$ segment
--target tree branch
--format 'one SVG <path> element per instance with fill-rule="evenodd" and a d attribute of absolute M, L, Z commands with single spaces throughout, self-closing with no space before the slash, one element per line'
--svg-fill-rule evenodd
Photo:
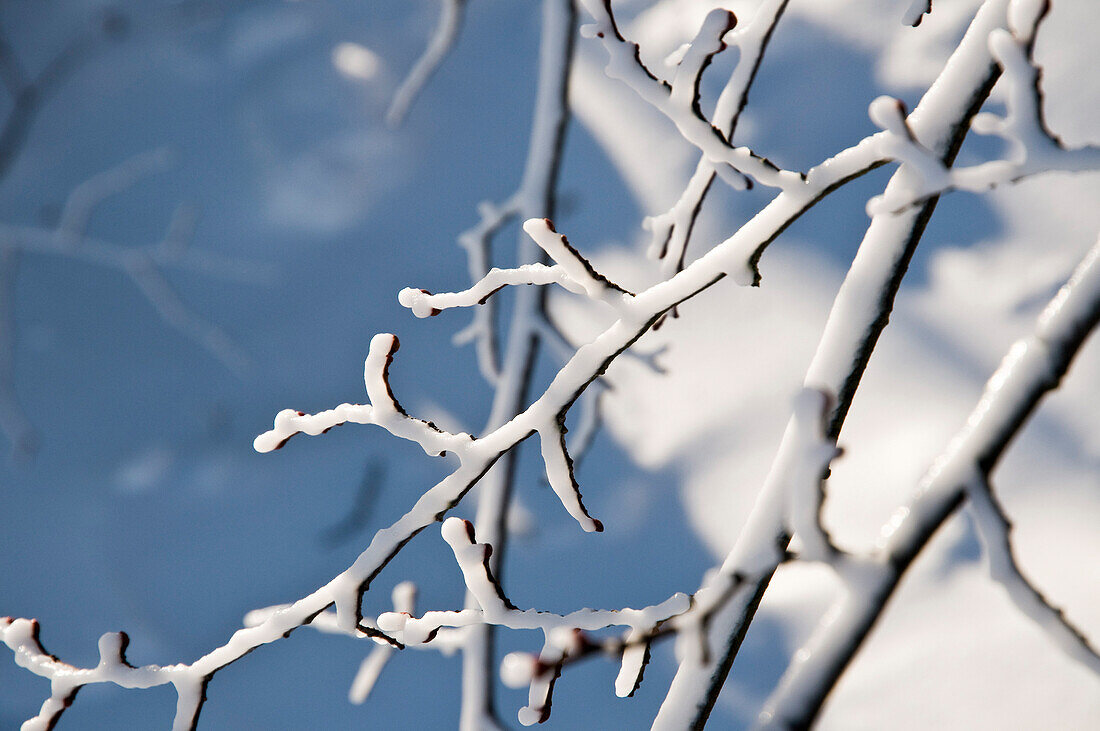
<path fill-rule="evenodd" d="M 1014 344 L 987 383 L 983 395 L 962 428 L 922 479 L 914 499 L 883 527 L 877 570 L 865 574 L 861 583 L 847 592 L 793 661 L 760 717 L 762 726 L 806 728 L 817 715 L 826 698 L 880 616 L 903 575 L 942 524 L 954 513 L 968 495 L 978 495 L 977 515 L 988 518 L 992 503 L 979 494 L 1005 450 L 1046 393 L 1056 388 L 1090 332 L 1100 323 L 1100 240 L 1040 316 L 1033 335 Z M 1079 633 L 1060 618 L 1029 585 L 1019 586 L 1022 578 L 1014 583 L 1017 600 L 1029 608 L 1025 612 L 1058 638 L 1058 645 L 1069 656 L 1100 675 L 1100 658 Z M 1003 568 L 1008 535 L 1004 532 L 1001 552 L 996 543 L 985 543 L 993 552 L 990 559 Z M 986 519 L 983 529 L 993 528 Z"/>

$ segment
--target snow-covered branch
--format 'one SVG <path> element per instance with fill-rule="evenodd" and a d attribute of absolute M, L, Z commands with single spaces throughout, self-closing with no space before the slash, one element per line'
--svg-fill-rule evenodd
<path fill-rule="evenodd" d="M 934 531 L 969 496 L 993 571 L 1020 608 L 1042 626 L 1069 655 L 1100 672 L 1100 659 L 1083 635 L 1023 576 L 1012 555 L 1008 520 L 988 486 L 989 472 L 1042 395 L 1055 386 L 1100 315 L 1100 243 L 1044 313 L 1034 335 L 1013 347 L 959 436 L 930 470 L 913 502 L 885 527 L 880 551 L 869 557 L 848 554 L 833 544 L 820 519 L 827 478 L 845 416 L 939 193 L 958 187 L 973 190 L 1043 170 L 1093 166 L 1093 150 L 1065 151 L 1043 126 L 1031 49 L 1044 6 L 1032 0 L 987 0 L 943 72 L 910 116 L 891 98 L 872 102 L 870 115 L 883 129 L 803 173 L 780 169 L 749 149 L 732 145 L 734 129 L 786 0 L 764 0 L 752 21 L 738 30 L 729 10 L 711 11 L 666 82 L 641 62 L 638 47 L 619 32 L 608 0 L 583 0 L 610 60 L 606 69 L 670 119 L 701 154 L 694 174 L 673 209 L 648 221 L 664 265 L 664 280 L 635 294 L 604 277 L 551 223 L 562 149 L 575 17 L 572 0 L 544 0 L 538 88 L 527 163 L 518 190 L 498 205 L 482 204 L 477 224 L 460 237 L 472 283 L 465 291 L 438 293 L 406 287 L 397 297 L 417 318 L 477 305 L 473 322 L 455 338 L 477 343 L 480 370 L 493 389 L 491 412 L 477 437 L 408 415 L 392 391 L 387 372 L 400 343 L 391 333 L 374 336 L 363 368 L 367 404 L 345 403 L 317 414 L 285 409 L 253 444 L 260 453 L 279 449 L 295 434 L 319 435 L 346 423 L 373 424 L 433 455 L 454 454 L 450 473 L 420 493 L 406 513 L 376 534 L 348 568 L 298 601 L 253 612 L 225 643 L 189 664 L 134 668 L 125 661 L 126 635 L 104 635 L 96 668 L 70 666 L 44 651 L 35 620 L 0 619 L 0 636 L 21 665 L 51 681 L 50 697 L 25 728 L 50 728 L 82 685 L 106 682 L 133 689 L 172 684 L 178 693 L 175 729 L 193 728 L 211 676 L 255 650 L 304 626 L 371 642 L 348 693 L 353 703 L 363 703 L 394 653 L 407 647 L 463 654 L 462 729 L 493 728 L 494 627 L 543 632 L 542 650 L 508 654 L 499 667 L 505 685 L 529 688 L 519 719 L 526 726 L 548 719 L 555 680 L 569 664 L 600 653 L 620 662 L 614 693 L 628 697 L 638 688 L 653 642 L 674 637 L 680 666 L 653 728 L 702 727 L 773 575 L 785 561 L 804 560 L 829 565 L 840 577 L 845 594 L 795 659 L 760 722 L 798 727 L 811 722 L 909 566 Z M 691 594 L 677 593 L 642 609 L 547 611 L 517 608 L 504 589 L 501 555 L 508 545 L 507 515 L 520 445 L 537 441 L 548 485 L 585 533 L 604 529 L 583 504 L 574 461 L 591 443 L 600 419 L 597 398 L 609 366 L 680 305 L 728 276 L 740 285 L 760 284 L 759 262 L 767 246 L 820 200 L 855 178 L 890 160 L 900 162 L 837 298 L 768 476 L 734 548 Z M 53 251 L 118 267 L 129 274 L 166 320 L 215 351 L 228 343 L 192 316 L 169 288 L 162 269 L 188 265 L 189 214 L 179 210 L 161 244 L 133 252 L 96 240 L 85 231 L 92 207 L 158 164 L 155 155 L 88 182 L 71 196 L 55 231 L 0 226 L 0 298 L 8 294 L 20 251 Z M 440 521 L 468 591 L 464 608 L 417 614 L 413 584 L 397 584 L 389 611 L 372 620 L 363 616 L 364 598 L 378 576 L 417 534 Z M 754 181 L 776 189 L 775 197 L 746 223 L 689 265 L 684 257 L 691 229 L 716 175 L 738 188 Z M 962 169 L 951 167 L 963 138 L 1001 72 L 1010 93 L 1005 119 L 976 118 L 974 129 L 1001 135 L 1016 147 L 1016 159 Z M 586 343 L 566 339 L 545 310 L 549 283 L 609 308 L 614 321 Z M 464 0 L 445 0 L 440 25 L 390 112 L 398 117 L 453 42 Z M 700 83 L 707 66 L 729 45 L 739 46 L 739 59 L 709 121 L 700 109 Z M 493 268 L 492 240 L 513 218 L 523 222 L 514 267 Z M 491 296 L 505 286 L 517 287 L 506 336 L 498 343 Z M 543 344 L 558 366 L 542 393 L 529 391 Z M 0 424 L 8 429 L 10 367 L 0 340 Z M 477 525 L 447 514 L 476 488 Z M 931 3 L 917 0 L 905 14 L 916 25 Z M 0 48 L 0 77 L 17 77 Z M 567 441 L 565 422 L 576 405 L 574 438 Z M 11 331 L 0 299 L 0 330 Z"/>
<path fill-rule="evenodd" d="M 363 704 L 369 696 L 382 672 L 396 651 L 403 649 L 434 650 L 445 656 L 450 656 L 463 649 L 469 635 L 467 628 L 445 628 L 435 632 L 430 639 L 410 645 L 403 644 L 379 629 L 376 622 L 363 617 L 355 628 L 347 630 L 338 625 L 335 613 L 323 611 L 309 622 L 308 626 L 323 633 L 343 635 L 359 639 L 371 639 L 375 645 L 363 660 L 350 685 L 348 694 L 350 703 Z M 392 591 L 393 613 L 414 615 L 417 591 L 414 583 L 406 581 L 396 585 Z M 244 618 L 244 625 L 248 627 L 260 624 L 277 611 L 285 609 L 286 604 L 250 611 Z"/>
<path fill-rule="evenodd" d="M 697 147 L 723 178 L 736 188 L 746 186 L 743 176 L 767 186 L 791 192 L 805 184 L 805 178 L 799 173 L 778 168 L 775 164 L 746 147 L 733 147 L 723 132 L 703 116 L 698 107 L 698 86 L 700 77 L 713 56 L 727 46 L 722 39 L 736 24 L 736 17 L 729 10 L 717 9 L 708 14 L 672 83 L 659 79 L 640 61 L 638 45 L 622 37 L 610 7 L 610 0 L 581 0 L 595 23 L 582 27 L 582 35 L 588 38 L 599 38 L 610 57 L 606 69 L 608 76 L 623 81 L 644 100 L 671 120 L 685 139 Z"/>
<path fill-rule="evenodd" d="M 987 383 L 983 395 L 961 429 L 922 479 L 915 498 L 884 525 L 875 570 L 863 572 L 862 581 L 848 590 L 796 657 L 760 716 L 761 725 L 784 728 L 808 726 L 875 623 L 904 574 L 940 526 L 958 509 L 968 495 L 978 497 L 975 510 L 993 568 L 1010 582 L 1010 594 L 1021 608 L 1053 637 L 1066 654 L 1100 675 L 1100 654 L 1023 579 L 1012 560 L 1007 541 L 1007 524 L 988 496 L 987 479 L 1011 441 L 1048 391 L 1057 387 L 1089 333 L 1100 323 L 1100 240 L 1042 313 L 1032 335 L 1015 343 Z"/>
<path fill-rule="evenodd" d="M 495 293 L 506 286 L 556 284 L 573 293 L 584 295 L 595 301 L 606 302 L 615 308 L 627 296 L 634 296 L 598 273 L 587 259 L 571 246 L 565 237 L 555 231 L 550 220 L 531 218 L 524 223 L 523 229 L 556 264 L 549 266 L 536 262 L 509 269 L 492 268 L 473 286 L 460 292 L 434 294 L 423 289 L 405 288 L 399 294 L 399 302 L 420 318 L 433 316 L 446 309 L 483 305 Z"/>
<path fill-rule="evenodd" d="M 424 51 L 395 93 L 385 120 L 393 127 L 401 124 L 413 102 L 455 44 L 462 22 L 466 0 L 441 0 L 440 16 Z"/>
<path fill-rule="evenodd" d="M 537 629 L 543 631 L 546 643 L 538 659 L 525 664 L 515 654 L 506 659 L 501 672 L 509 685 L 530 684 L 530 703 L 519 712 L 519 719 L 525 726 L 548 718 L 553 680 L 558 675 L 565 655 L 575 654 L 584 640 L 582 634 L 614 626 L 627 627 L 631 635 L 638 636 L 649 633 L 674 616 L 682 615 L 692 607 L 688 595 L 675 594 L 659 604 L 641 609 L 598 610 L 584 609 L 563 615 L 531 609 L 519 610 L 505 595 L 489 566 L 492 545 L 476 542 L 473 525 L 458 518 L 447 518 L 442 527 L 442 534 L 454 553 L 468 587 L 480 608 L 457 611 L 433 611 L 416 618 L 401 612 L 386 613 L 378 616 L 378 627 L 409 646 L 431 641 L 442 628 L 457 628 L 480 624 L 489 624 L 519 630 Z M 640 675 L 635 651 L 623 660 Z M 636 677 L 631 677 L 631 692 L 636 684 Z M 524 668 L 527 672 L 526 677 L 517 677 Z"/>
<path fill-rule="evenodd" d="M 803 545 L 799 557 L 806 560 L 832 563 L 837 556 L 837 549 L 821 525 L 820 516 L 823 498 L 823 480 L 833 459 L 841 454 L 834 440 L 828 437 L 826 431 L 833 406 L 831 394 L 806 388 L 796 400 L 792 420 L 793 425 L 792 436 L 794 446 L 789 455 L 791 466 L 782 469 L 789 483 L 786 489 L 788 535 L 798 535 Z"/>
<path fill-rule="evenodd" d="M 749 90 L 763 59 L 765 50 L 789 0 L 766 0 L 756 11 L 751 21 L 726 34 L 723 39 L 727 45 L 737 47 L 740 55 L 734 69 L 718 97 L 714 114 L 714 124 L 728 140 L 732 140 L 740 114 L 746 104 Z M 683 268 L 686 249 L 696 220 L 717 173 L 715 165 L 703 154 L 683 192 L 672 208 L 661 214 L 645 218 L 642 225 L 653 233 L 648 255 L 662 260 L 662 270 L 666 278 Z"/>
<path fill-rule="evenodd" d="M 176 718 L 172 731 L 183 731 L 193 728 L 205 695 L 205 688 L 209 678 L 193 667 L 184 665 L 163 666 L 151 665 L 135 667 L 128 663 L 125 656 L 128 640 L 126 633 L 105 633 L 98 642 L 100 660 L 94 668 L 80 668 L 69 664 L 46 652 L 39 639 L 40 626 L 36 620 L 1 617 L 0 622 L 0 638 L 14 653 L 16 663 L 37 675 L 51 681 L 51 692 L 37 715 L 22 724 L 22 731 L 47 731 L 55 726 L 63 712 L 70 706 L 78 691 L 86 685 L 109 683 L 125 688 L 138 689 L 170 684 L 174 686 L 178 697 Z"/>
<path fill-rule="evenodd" d="M 1047 598 L 1022 572 L 1015 558 L 1010 536 L 1012 525 L 993 492 L 992 487 L 987 479 L 977 479 L 965 486 L 968 505 L 988 562 L 991 578 L 1001 584 L 1016 607 L 1046 632 L 1051 639 L 1064 653 L 1100 674 L 1100 655 L 1081 631 L 1068 620 L 1061 609 L 1054 606 Z"/>

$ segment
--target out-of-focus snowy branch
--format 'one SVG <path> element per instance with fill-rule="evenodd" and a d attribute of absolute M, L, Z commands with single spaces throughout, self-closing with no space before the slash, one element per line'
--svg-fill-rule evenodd
<path fill-rule="evenodd" d="M 42 106 L 101 40 L 116 37 L 126 28 L 124 18 L 109 11 L 74 36 L 33 76 L 27 72 L 5 35 L 0 31 L 0 81 L 11 99 L 11 108 L 0 126 L 0 179 L 6 174 L 23 149 L 32 124 Z M 16 456 L 25 457 L 32 455 L 37 449 L 37 437 L 33 426 L 20 405 L 15 387 L 15 330 L 16 322 L 15 289 L 18 276 L 20 253 L 18 247 L 3 244 L 0 248 L 0 366 L 0 428 L 8 439 Z"/>
<path fill-rule="evenodd" d="M 394 127 L 402 123 L 411 105 L 453 47 L 457 39 L 462 22 L 466 0 L 441 0 L 441 5 L 439 19 L 424 51 L 395 93 L 386 117 L 387 123 Z"/>
<path fill-rule="evenodd" d="M 32 123 L 46 101 L 80 66 L 102 42 L 118 39 L 127 31 L 127 18 L 110 9 L 92 20 L 77 33 L 34 75 L 28 74 L 7 39 L 0 34 L 0 80 L 12 98 L 12 106 L 0 127 L 0 178 L 5 175 L 23 148 Z"/>
<path fill-rule="evenodd" d="M 18 258 L 21 254 L 62 256 L 121 271 L 126 274 L 165 323 L 199 345 L 229 369 L 240 375 L 250 362 L 241 347 L 217 325 L 197 313 L 181 299 L 165 276 L 168 269 L 188 270 L 215 277 L 251 283 L 269 283 L 273 277 L 271 269 L 260 264 L 219 257 L 189 248 L 194 226 L 194 212 L 186 205 L 176 209 L 163 238 L 152 245 L 136 247 L 117 244 L 88 235 L 87 227 L 94 209 L 112 196 L 133 187 L 145 176 L 167 169 L 172 159 L 167 149 L 156 149 L 133 157 L 77 186 L 67 199 L 57 224 L 50 228 L 0 223 L 0 249 L 5 250 L 3 279 L 0 283 L 6 303 L 1 317 L 4 333 L 0 348 L 4 365 L 0 370 L 0 391 L 0 426 L 19 454 L 32 451 L 36 440 L 29 420 L 22 412 L 15 397 L 14 336 L 16 305 L 13 298 Z"/>
<path fill-rule="evenodd" d="M 476 282 L 487 276 L 490 270 L 490 258 L 491 240 L 499 230 L 518 214 L 517 204 L 512 198 L 500 206 L 486 201 L 482 202 L 479 207 L 480 220 L 476 225 L 459 236 L 459 243 L 466 252 L 468 269 L 471 281 Z M 463 345 L 472 341 L 476 343 L 476 351 L 479 368 L 485 381 L 495 385 L 500 377 L 499 351 L 495 329 L 494 304 L 487 298 L 481 307 L 475 309 L 471 323 L 455 335 L 453 341 L 455 345 Z"/>

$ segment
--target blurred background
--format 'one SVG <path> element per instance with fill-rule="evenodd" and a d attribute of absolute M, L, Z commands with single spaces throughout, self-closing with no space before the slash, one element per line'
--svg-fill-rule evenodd
<path fill-rule="evenodd" d="M 300 598 L 348 566 L 377 530 L 398 518 L 448 467 L 378 429 L 351 426 L 260 456 L 250 446 L 283 407 L 311 412 L 365 399 L 361 364 L 373 334 L 393 331 L 402 339 L 390 381 L 409 413 L 477 433 L 492 398 L 469 349 L 450 345 L 470 314 L 458 311 L 419 321 L 396 303 L 405 285 L 444 291 L 468 287 L 465 255 L 454 239 L 477 221 L 477 203 L 507 199 L 521 176 L 534 95 L 539 15 L 536 2 L 470 1 L 457 45 L 396 129 L 384 121 L 393 94 L 430 39 L 438 2 L 37 2 L 13 0 L 0 5 L 4 132 L 0 132 L 0 383 L 4 428 L 0 474 L 0 614 L 39 618 L 47 650 L 76 665 L 95 664 L 100 633 L 126 630 L 132 664 L 190 662 L 227 640 L 249 610 Z M 524 451 L 518 475 L 516 531 L 504 571 L 507 591 L 517 606 L 555 610 L 651 605 L 674 591 L 691 591 L 731 544 L 768 466 L 833 297 L 868 222 L 863 206 L 890 174 L 883 169 L 838 192 L 790 229 L 766 254 L 760 290 L 718 285 L 638 348 L 660 354 L 663 375 L 626 361 L 611 370 L 603 433 L 577 473 L 589 508 L 609 529 L 596 537 L 579 532 Z M 825 519 L 842 544 L 864 549 L 974 405 L 984 380 L 1091 244 L 1100 225 L 1100 176 L 1038 178 L 985 196 L 953 194 L 940 203 L 843 436 L 848 455 L 834 466 Z M 826 709 L 823 728 L 940 727 L 1084 727 L 1100 719 L 1100 683 L 1058 653 L 989 580 L 968 519 L 960 515 L 936 538 Z M 917 30 L 899 24 L 909 0 L 791 3 L 739 125 L 739 140 L 786 166 L 804 169 L 874 131 L 865 106 L 882 92 L 916 103 L 960 37 L 976 2 L 939 7 Z M 656 276 L 639 222 L 674 203 L 696 160 L 669 125 L 602 73 L 603 50 L 579 40 L 556 226 L 618 281 L 638 287 Z M 1100 416 L 1100 354 L 1095 341 L 995 475 L 1026 570 L 1089 636 L 1100 637 Z M 397 653 L 364 706 L 347 702 L 347 689 L 369 645 L 304 629 L 220 671 L 211 682 L 200 728 L 454 728 L 458 715 L 461 661 L 428 652 Z M 716 729 L 746 726 L 836 588 L 825 572 L 794 565 L 779 572 L 712 720 Z M 1100 142 L 1099 52 L 1087 32 L 1100 18 L 1087 3 L 1057 3 L 1038 40 L 1051 127 L 1071 143 Z M 635 698 L 614 698 L 616 664 L 598 659 L 572 667 L 556 685 L 552 728 L 642 728 L 652 719 L 675 668 L 668 646 L 659 649 Z M 464 598 L 461 576 L 437 530 L 427 529 L 384 571 L 363 602 L 366 614 L 389 609 L 393 584 L 416 581 L 422 609 L 458 608 Z M 174 691 L 85 687 L 59 728 L 165 728 L 172 722 Z M 652 66 L 692 36 L 712 2 L 615 3 Z M 766 201 L 764 192 L 713 194 L 693 238 L 689 259 L 723 239 Z M 49 685 L 0 657 L 0 729 L 35 714 Z M 577 339 L 594 335 L 602 314 L 555 294 L 552 304 Z M 512 725 L 527 692 L 499 688 L 500 717 Z M 731 51 L 707 72 L 705 109 L 736 58 Z M 502 633 L 500 650 L 539 650 L 537 633 Z M 512 265 L 516 228 L 498 235 L 493 263 Z M 979 139 L 966 144 L 959 162 L 974 163 L 1002 150 Z M 535 373 L 536 389 L 556 370 L 546 358 Z M 755 2 L 731 3 L 749 18 Z"/>

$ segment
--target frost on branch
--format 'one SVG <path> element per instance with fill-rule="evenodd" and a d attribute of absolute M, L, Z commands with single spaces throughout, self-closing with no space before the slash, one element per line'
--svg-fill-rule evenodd
<path fill-rule="evenodd" d="M 315 436 L 346 423 L 376 424 L 395 436 L 417 442 L 430 456 L 438 456 L 450 451 L 462 458 L 473 439 L 468 433 L 451 434 L 440 429 L 433 423 L 409 416 L 395 399 L 388 383 L 388 368 L 399 345 L 397 337 L 391 334 L 378 334 L 372 339 L 364 368 L 364 379 L 370 404 L 364 405 L 346 403 L 314 415 L 288 409 L 277 413 L 273 429 L 258 436 L 254 441 L 255 450 L 262 453 L 278 450 L 292 437 L 299 433 Z"/>

